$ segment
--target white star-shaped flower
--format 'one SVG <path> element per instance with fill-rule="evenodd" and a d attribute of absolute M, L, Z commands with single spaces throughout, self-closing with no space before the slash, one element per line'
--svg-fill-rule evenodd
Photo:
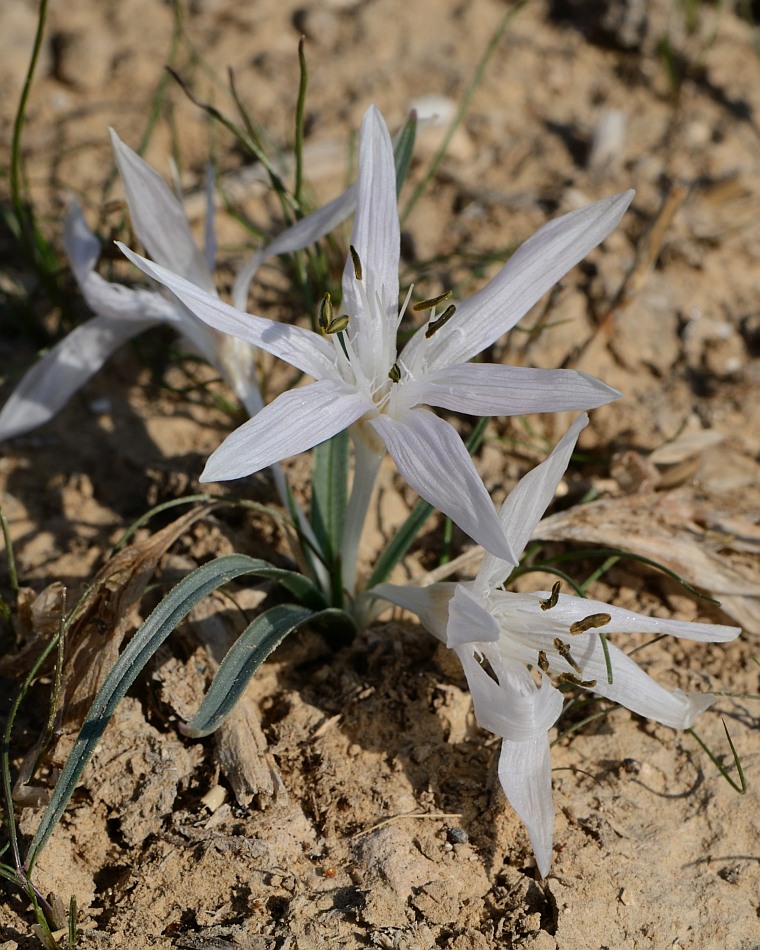
<path fill-rule="evenodd" d="M 634 194 L 628 191 L 552 221 L 518 249 L 494 279 L 466 302 L 433 315 L 398 353 L 397 335 L 406 304 L 399 309 L 399 224 L 392 145 L 385 122 L 376 107 L 368 109 L 360 131 L 357 206 L 349 255 L 344 272 L 341 316 L 336 316 L 326 295 L 320 316 L 321 333 L 243 313 L 181 277 L 121 247 L 127 256 L 153 278 L 165 284 L 196 315 L 215 329 L 239 338 L 289 362 L 316 381 L 285 392 L 228 437 L 208 461 L 201 480 L 212 481 L 243 477 L 350 429 L 357 454 L 357 475 L 369 492 L 385 448 L 406 480 L 422 497 L 448 516 L 486 549 L 506 559 L 514 556 L 491 500 L 456 429 L 423 406 L 432 406 L 477 415 L 504 415 L 592 408 L 618 398 L 618 393 L 592 377 L 572 370 L 546 370 L 467 362 L 510 329 L 553 284 L 607 236 L 618 223 Z M 350 510 L 346 527 L 353 538 L 358 537 Z M 342 552 L 349 563 L 355 550 Z"/>
<path fill-rule="evenodd" d="M 586 688 L 637 713 L 675 728 L 689 728 L 696 716 L 713 702 L 713 695 L 665 689 L 642 670 L 625 652 L 600 637 L 634 633 L 663 634 L 705 642 L 728 642 L 740 634 L 739 628 L 646 617 L 605 603 L 558 593 L 557 587 L 551 592 L 516 593 L 502 589 L 513 568 L 513 563 L 487 554 L 474 581 L 465 583 L 438 583 L 422 589 L 383 584 L 372 592 L 415 613 L 432 633 L 457 652 L 465 670 L 479 725 L 503 738 L 498 773 L 506 796 L 527 827 L 541 876 L 547 876 L 551 861 L 554 813 L 552 804 L 549 730 L 562 712 L 563 697 L 549 677 Z M 587 417 L 580 416 L 544 463 L 525 475 L 502 505 L 500 519 L 514 551 L 523 551 L 555 492 Z M 490 665 L 493 676 L 480 663 L 484 658 Z M 605 646 L 608 652 L 611 681 L 608 674 Z"/>

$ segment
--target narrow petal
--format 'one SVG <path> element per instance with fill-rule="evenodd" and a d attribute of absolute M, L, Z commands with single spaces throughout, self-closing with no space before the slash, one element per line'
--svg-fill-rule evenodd
<path fill-rule="evenodd" d="M 357 187 L 355 183 L 340 195 L 321 208 L 303 218 L 284 231 L 268 245 L 250 258 L 241 269 L 234 283 L 232 294 L 233 305 L 242 311 L 246 309 L 250 286 L 259 268 L 266 260 L 279 255 L 290 253 L 307 247 L 329 233 L 339 224 L 352 214 L 356 206 Z"/>
<path fill-rule="evenodd" d="M 548 736 L 544 735 L 525 742 L 517 742 L 507 739 L 503 739 L 498 769 L 499 778 L 507 799 L 525 825 L 528 832 L 540 875 L 546 877 L 551 866 L 554 818 L 554 811 L 552 798 L 550 748 Z"/>
<path fill-rule="evenodd" d="M 286 361 L 317 379 L 336 377 L 333 346 L 317 333 L 294 325 L 277 323 L 271 320 L 240 311 L 174 273 L 134 253 L 120 242 L 115 242 L 127 258 L 149 276 L 163 284 L 183 302 L 200 320 L 223 333 L 228 333 L 256 346 Z"/>
<path fill-rule="evenodd" d="M 466 533 L 489 551 L 506 560 L 512 560 L 514 556 L 491 500 L 460 437 L 451 425 L 427 410 L 415 409 L 404 414 L 403 420 L 395 420 L 386 415 L 377 415 L 367 421 L 382 439 L 403 477 L 418 494 L 449 517 Z"/>
<path fill-rule="evenodd" d="M 551 683 L 548 677 L 543 676 L 541 686 L 537 687 L 526 667 L 521 663 L 511 663 L 508 669 L 504 667 L 498 670 L 499 682 L 493 679 L 477 660 L 472 647 L 460 647 L 456 651 L 462 663 L 473 699 L 476 718 L 481 727 L 499 736 L 519 742 L 523 742 L 546 736 L 547 731 L 553 726 L 562 712 L 563 702 L 562 694 Z"/>
<path fill-rule="evenodd" d="M 400 233 L 397 203 L 395 166 L 392 142 L 383 117 L 374 105 L 366 111 L 360 128 L 356 211 L 350 244 L 357 250 L 363 269 L 362 287 L 371 306 L 366 308 L 350 255 L 344 269 L 342 310 L 350 315 L 349 333 L 365 369 L 380 358 L 390 366 L 395 358 L 396 335 L 398 316 Z M 392 347 L 393 359 L 388 358 Z"/>
<path fill-rule="evenodd" d="M 101 250 L 99 241 L 88 225 L 79 203 L 76 199 L 71 199 L 64 220 L 64 244 L 69 263 L 76 279 L 81 286 L 96 266 Z"/>
<path fill-rule="evenodd" d="M 505 416 L 541 412 L 562 412 L 593 409 L 619 398 L 621 394 L 594 377 L 575 370 L 529 368 L 495 364 L 466 363 L 437 370 L 403 387 L 403 399 L 408 406 L 423 404 L 478 416 L 492 415 Z"/>
<path fill-rule="evenodd" d="M 550 221 L 516 251 L 495 278 L 480 291 L 458 306 L 454 317 L 428 342 L 427 365 L 431 369 L 468 361 L 513 327 L 552 286 L 606 237 L 617 226 L 634 195 L 633 190 L 601 200 L 587 207 Z"/>
<path fill-rule="evenodd" d="M 580 432 L 588 424 L 588 417 L 583 413 L 574 422 L 547 459 L 523 477 L 504 502 L 500 514 L 500 518 L 512 548 L 519 555 L 523 550 L 553 497 L 568 464 Z M 491 555 L 486 554 L 475 582 L 478 591 L 497 587 L 509 572 L 504 563 Z"/>
<path fill-rule="evenodd" d="M 156 323 L 156 319 L 138 319 L 133 315 L 131 319 L 114 318 L 110 316 L 97 317 L 76 328 L 31 367 L 7 401 L 0 413 L 0 442 L 34 429 L 51 419 L 65 404 L 103 365 L 110 356 L 125 342 Z"/>
<path fill-rule="evenodd" d="M 443 643 L 447 643 L 447 628 L 449 620 L 449 603 L 459 585 L 452 582 L 445 582 L 431 585 L 425 588 L 384 583 L 373 588 L 370 593 L 378 596 L 417 615 L 426 629 Z"/>
<path fill-rule="evenodd" d="M 200 481 L 219 481 L 239 478 L 258 471 L 286 458 L 307 450 L 331 437 L 349 426 L 373 406 L 346 383 L 331 380 L 324 380 L 287 391 L 279 396 L 250 420 L 235 430 L 209 458 Z"/>
<path fill-rule="evenodd" d="M 483 643 L 498 641 L 501 634 L 501 628 L 480 597 L 463 584 L 458 584 L 449 606 L 449 620 L 445 642 L 450 649 L 474 642 Z"/>
<path fill-rule="evenodd" d="M 203 254 L 194 241 L 183 207 L 158 173 L 139 156 L 121 141 L 115 131 L 111 129 L 111 140 L 134 230 L 138 238 L 148 252 L 157 262 L 210 292 L 214 292 L 213 278 Z"/>

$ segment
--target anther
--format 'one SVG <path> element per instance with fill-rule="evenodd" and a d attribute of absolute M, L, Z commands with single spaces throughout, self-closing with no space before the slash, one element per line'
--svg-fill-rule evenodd
<path fill-rule="evenodd" d="M 611 622 L 611 615 L 606 613 L 596 613 L 588 616 L 572 624 L 569 629 L 570 635 L 576 635 L 587 631 L 591 629 L 603 627 Z"/>
<path fill-rule="evenodd" d="M 343 332 L 347 327 L 349 322 L 349 315 L 344 315 L 334 318 L 333 313 L 334 313 L 329 292 L 325 292 L 320 307 L 318 318 L 318 324 L 320 331 L 323 335 L 326 335 Z"/>
<path fill-rule="evenodd" d="M 350 244 L 350 255 L 352 259 L 356 281 L 362 281 L 363 277 L 363 271 L 361 261 L 358 253 L 354 246 Z"/>
<path fill-rule="evenodd" d="M 419 302 L 413 305 L 412 310 L 415 312 L 421 312 L 430 310 L 437 306 L 438 304 L 451 297 L 453 291 L 449 290 L 431 299 L 430 299 Z"/>
<path fill-rule="evenodd" d="M 597 680 L 582 680 L 570 673 L 563 673 L 558 676 L 558 683 L 567 683 L 584 688 L 590 689 L 596 686 Z"/>
<path fill-rule="evenodd" d="M 582 674 L 582 670 L 573 658 L 570 652 L 570 647 L 563 642 L 560 638 L 554 638 L 553 642 L 555 647 L 565 661 L 569 663 L 578 674 Z"/>
<path fill-rule="evenodd" d="M 394 363 L 388 373 L 388 377 L 390 378 L 393 383 L 399 383 L 401 376 L 401 372 L 398 363 Z"/>
<path fill-rule="evenodd" d="M 541 650 L 538 655 L 538 665 L 541 671 L 545 673 L 549 673 L 549 663 L 545 651 Z"/>
<path fill-rule="evenodd" d="M 453 315 L 457 307 L 453 304 L 448 306 L 441 316 L 429 323 L 425 332 L 425 338 L 429 339 L 442 327 L 448 322 Z"/>
<path fill-rule="evenodd" d="M 558 581 L 553 584 L 550 596 L 546 599 L 538 599 L 542 610 L 548 610 L 557 605 L 561 584 L 562 582 Z"/>

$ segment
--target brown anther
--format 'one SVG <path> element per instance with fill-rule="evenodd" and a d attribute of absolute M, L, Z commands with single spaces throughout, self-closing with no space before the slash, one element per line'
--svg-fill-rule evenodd
<path fill-rule="evenodd" d="M 578 674 L 582 673 L 582 669 L 580 667 L 574 660 L 570 652 L 570 647 L 559 638 L 554 638 L 553 642 L 554 646 L 565 661 L 569 663 Z"/>
<path fill-rule="evenodd" d="M 561 584 L 562 582 L 558 581 L 553 584 L 550 596 L 546 599 L 540 599 L 539 602 L 542 610 L 548 610 L 557 605 Z"/>
<path fill-rule="evenodd" d="M 361 261 L 358 253 L 352 244 L 349 249 L 354 269 L 355 277 L 357 281 L 362 281 L 363 277 L 363 271 Z"/>
<path fill-rule="evenodd" d="M 545 673 L 549 673 L 549 664 L 547 656 L 544 650 L 540 650 L 538 656 L 538 665 L 540 670 Z"/>
<path fill-rule="evenodd" d="M 388 373 L 388 377 L 390 378 L 393 383 L 399 383 L 401 376 L 401 372 L 398 363 L 394 363 Z"/>
<path fill-rule="evenodd" d="M 455 312 L 456 306 L 452 304 L 448 306 L 440 316 L 436 319 L 431 321 L 428 325 L 425 332 L 425 338 L 429 339 L 442 327 L 448 322 Z"/>
<path fill-rule="evenodd" d="M 590 689 L 596 686 L 597 680 L 582 680 L 571 673 L 563 673 L 558 676 L 558 683 L 567 683 L 584 688 Z"/>
<path fill-rule="evenodd" d="M 448 289 L 448 291 L 428 300 L 421 301 L 413 305 L 412 310 L 415 312 L 423 312 L 432 309 L 447 299 L 452 296 L 452 291 Z"/>
<path fill-rule="evenodd" d="M 572 624 L 569 629 L 570 635 L 576 635 L 587 631 L 591 629 L 603 627 L 611 622 L 611 615 L 606 613 L 596 613 L 588 616 L 579 621 Z"/>

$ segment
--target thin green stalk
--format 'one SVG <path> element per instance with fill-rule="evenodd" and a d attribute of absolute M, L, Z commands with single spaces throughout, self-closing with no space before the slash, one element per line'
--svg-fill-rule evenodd
<path fill-rule="evenodd" d="M 2 508 L 0 508 L 0 525 L 2 529 L 7 559 L 9 582 L 14 594 L 18 594 L 19 587 L 14 550 L 8 523 Z"/>
<path fill-rule="evenodd" d="M 739 785 L 733 780 L 724 766 L 720 763 L 715 755 L 700 736 L 696 732 L 692 727 L 686 731 L 693 736 L 725 779 L 737 793 L 742 795 L 746 793 L 747 789 L 747 784 L 740 760 L 724 720 L 721 720 L 731 751 L 737 771 L 740 783 Z"/>
<path fill-rule="evenodd" d="M 302 207 L 304 122 L 306 96 L 308 77 L 308 72 L 304 49 L 304 37 L 300 37 L 298 48 L 300 78 L 296 110 L 295 133 L 295 171 L 294 196 L 297 206 Z"/>

